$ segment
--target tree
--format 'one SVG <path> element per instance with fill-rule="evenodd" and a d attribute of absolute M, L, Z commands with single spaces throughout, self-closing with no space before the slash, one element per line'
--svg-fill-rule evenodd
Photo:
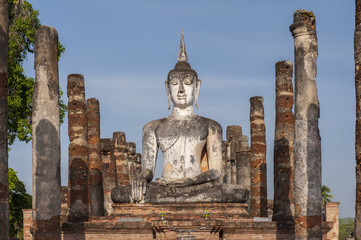
<path fill-rule="evenodd" d="M 353 236 L 353 232 L 355 224 L 355 222 L 353 218 L 344 218 L 339 220 L 339 239 L 341 240 L 345 240 L 343 239 L 351 237 Z"/>
<path fill-rule="evenodd" d="M 8 0 L 9 6 L 9 34 L 8 57 L 9 84 L 8 87 L 9 91 L 8 98 L 9 111 L 8 122 L 8 144 L 11 146 L 17 137 L 20 141 L 30 142 L 31 137 L 32 98 L 33 94 L 34 78 L 28 77 L 25 74 L 23 67 L 23 63 L 26 58 L 28 53 L 34 53 L 34 46 L 35 32 L 41 26 L 39 18 L 38 20 L 39 11 L 33 9 L 32 5 L 27 0 Z M 62 124 L 67 107 L 60 98 L 59 100 L 60 108 L 60 121 Z M 58 44 L 58 51 L 59 57 L 65 50 L 64 46 L 59 43 Z M 61 90 L 59 99 L 62 94 Z"/>
<path fill-rule="evenodd" d="M 17 173 L 11 168 L 9 168 L 8 173 L 9 194 L 10 224 L 10 237 L 15 237 L 21 239 L 23 235 L 23 216 L 22 209 L 32 209 L 32 196 L 26 193 L 25 184 L 17 177 Z"/>
<path fill-rule="evenodd" d="M 331 192 L 330 188 L 324 185 L 322 187 L 322 201 L 325 205 L 326 202 L 331 202 L 331 199 L 333 199 L 333 195 L 330 194 Z"/>

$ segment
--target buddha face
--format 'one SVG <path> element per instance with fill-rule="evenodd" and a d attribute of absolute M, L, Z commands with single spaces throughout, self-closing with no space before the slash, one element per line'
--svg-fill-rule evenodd
<path fill-rule="evenodd" d="M 187 107 L 192 106 L 197 93 L 198 93 L 198 87 L 197 80 L 194 74 L 189 72 L 174 72 L 169 76 L 169 80 L 166 82 L 168 94 L 169 94 L 174 106 L 183 109 Z"/>

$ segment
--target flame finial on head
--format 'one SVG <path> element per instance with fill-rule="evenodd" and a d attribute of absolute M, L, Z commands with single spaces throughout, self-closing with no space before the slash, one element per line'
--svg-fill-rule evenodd
<path fill-rule="evenodd" d="M 186 51 L 185 43 L 184 42 L 183 30 L 182 28 L 181 32 L 180 47 L 177 59 L 178 59 L 179 62 L 186 62 L 188 59 Z"/>

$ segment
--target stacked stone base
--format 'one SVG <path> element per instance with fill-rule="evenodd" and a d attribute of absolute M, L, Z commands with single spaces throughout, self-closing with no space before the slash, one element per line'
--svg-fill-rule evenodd
<path fill-rule="evenodd" d="M 64 240 L 75 240 L 84 239 L 88 240 L 117 239 L 248 239 L 265 239 L 270 240 L 275 239 L 294 239 L 293 230 L 282 231 L 277 227 L 277 223 L 266 217 L 262 218 L 253 218 L 249 216 L 247 204 L 239 203 L 197 203 L 193 204 L 113 204 L 114 210 L 112 216 L 102 217 L 93 217 L 90 222 L 78 223 L 63 223 L 62 227 Z M 203 217 L 205 210 L 211 215 L 207 218 Z M 163 221 L 159 215 L 162 210 L 165 214 Z"/>
<path fill-rule="evenodd" d="M 249 208 L 247 204 L 237 203 L 186 203 L 181 204 L 113 204 L 114 213 L 110 216 L 100 217 L 94 217 L 88 222 L 81 222 L 77 223 L 65 222 L 62 223 L 62 240 L 95 240 L 130 239 L 134 240 L 143 239 L 228 239 L 247 240 L 252 239 L 283 240 L 294 239 L 294 225 L 290 222 L 278 222 L 273 221 L 268 217 L 258 217 L 254 218 L 249 215 Z M 326 203 L 326 217 L 322 224 L 322 240 L 338 240 L 338 203 Z M 24 216 L 24 240 L 29 240 L 33 239 L 31 234 L 33 226 L 31 217 L 32 209 L 23 210 Z M 203 215 L 206 210 L 210 215 L 206 220 Z M 165 214 L 164 219 L 159 216 L 162 210 Z"/>

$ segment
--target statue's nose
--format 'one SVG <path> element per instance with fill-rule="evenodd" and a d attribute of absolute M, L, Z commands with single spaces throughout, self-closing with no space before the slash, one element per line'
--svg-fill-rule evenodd
<path fill-rule="evenodd" d="M 184 89 L 183 82 L 181 82 L 179 88 L 179 93 L 184 93 Z"/>

